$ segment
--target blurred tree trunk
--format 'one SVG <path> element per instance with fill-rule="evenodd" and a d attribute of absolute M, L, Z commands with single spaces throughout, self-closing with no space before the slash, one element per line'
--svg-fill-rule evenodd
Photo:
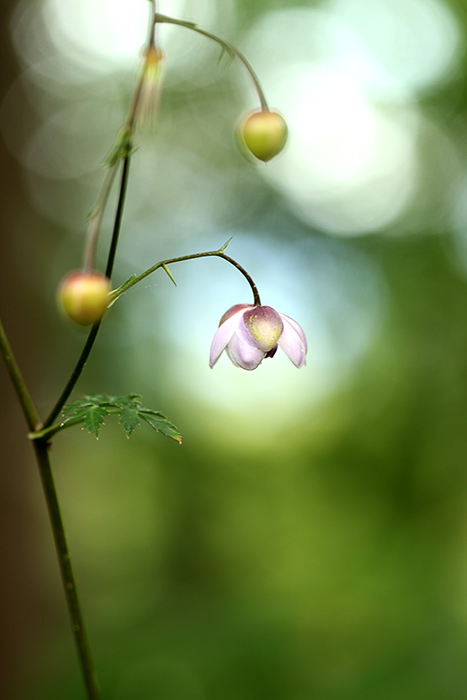
<path fill-rule="evenodd" d="M 32 566 L 34 555 L 33 521 L 30 505 L 30 480 L 34 474 L 32 450 L 26 438 L 26 425 L 2 361 L 0 361 L 0 442 L 2 451 L 0 462 L 0 639 L 0 697 L 9 700 L 20 696 L 21 690 L 17 681 L 26 679 L 28 662 L 33 654 L 40 611 L 37 605 L 36 580 Z M 23 321 L 25 308 L 29 307 L 28 291 L 24 288 L 17 265 L 18 242 L 14 240 L 17 227 L 17 218 L 25 204 L 25 196 L 19 167 L 8 151 L 0 136 L 0 314 L 16 356 L 28 379 L 33 380 L 34 370 L 30 362 L 33 352 L 35 360 L 40 360 L 40 328 L 26 328 Z M 2 100 L 19 73 L 9 33 L 10 16 L 15 4 L 15 0 L 3 0 L 0 11 L 0 99 Z M 31 353 L 31 335 L 33 331 L 39 340 Z"/>

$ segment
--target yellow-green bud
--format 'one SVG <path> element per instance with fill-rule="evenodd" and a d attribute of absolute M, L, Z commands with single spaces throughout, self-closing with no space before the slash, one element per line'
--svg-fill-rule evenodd
<path fill-rule="evenodd" d="M 284 325 L 279 313 L 269 306 L 256 306 L 251 309 L 246 311 L 243 316 L 243 322 L 248 333 L 255 345 L 264 352 L 268 353 L 276 346 L 283 331 Z"/>
<path fill-rule="evenodd" d="M 241 123 L 240 132 L 244 142 L 249 151 L 258 159 L 267 162 L 279 153 L 284 148 L 287 138 L 287 126 L 285 121 L 279 113 L 266 110 L 252 113 Z"/>
<path fill-rule="evenodd" d="M 111 283 L 109 279 L 99 272 L 85 272 L 77 271 L 69 274 L 61 283 L 58 294 L 59 304 L 69 318 L 79 325 L 86 326 L 93 324 L 101 319 L 108 307 L 109 301 L 109 293 L 111 289 Z"/>
<path fill-rule="evenodd" d="M 143 131 L 154 132 L 156 128 L 157 118 L 160 105 L 162 85 L 163 61 L 163 57 L 160 51 L 153 43 L 145 51 L 143 55 L 144 59 L 144 64 L 140 87 L 139 102 L 137 112 L 138 125 Z"/>

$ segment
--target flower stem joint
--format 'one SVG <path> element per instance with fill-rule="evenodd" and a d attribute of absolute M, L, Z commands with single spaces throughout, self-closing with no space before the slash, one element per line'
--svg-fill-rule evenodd
<path fill-rule="evenodd" d="M 305 335 L 302 329 L 293 319 L 279 313 L 269 306 L 253 306 L 245 304 L 237 304 L 230 308 L 222 317 L 217 331 L 212 342 L 210 353 L 210 365 L 212 369 L 225 349 L 234 365 L 250 371 L 256 369 L 264 358 L 274 356 L 279 346 L 298 369 L 306 364 L 307 343 Z"/>

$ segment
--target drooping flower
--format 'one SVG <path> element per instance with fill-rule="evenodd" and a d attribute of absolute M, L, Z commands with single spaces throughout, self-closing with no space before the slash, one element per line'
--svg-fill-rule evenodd
<path fill-rule="evenodd" d="M 306 364 L 307 343 L 305 335 L 301 327 L 292 319 L 268 306 L 255 306 L 244 304 L 237 304 L 230 308 L 222 317 L 217 331 L 211 344 L 210 357 L 210 368 L 214 366 L 222 353 L 224 349 L 235 366 L 248 370 L 255 370 L 265 357 L 273 357 L 277 350 L 277 346 L 281 348 L 298 369 Z"/>

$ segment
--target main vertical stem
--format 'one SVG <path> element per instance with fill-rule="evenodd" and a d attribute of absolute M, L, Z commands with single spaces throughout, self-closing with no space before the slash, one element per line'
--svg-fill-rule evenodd
<path fill-rule="evenodd" d="M 130 152 L 124 157 L 120 188 L 111 242 L 109 250 L 105 274 L 110 279 L 112 275 L 113 269 L 121 224 L 129 177 L 130 157 Z M 131 143 L 130 141 L 128 148 L 131 149 Z"/>
<path fill-rule="evenodd" d="M 82 671 L 86 687 L 88 700 L 99 700 L 99 690 L 90 651 L 77 592 L 75 580 L 53 477 L 48 453 L 49 445 L 45 440 L 35 440 L 33 444 L 49 513 L 55 543 L 68 607 Z M 7 337 L 0 321 L 0 353 L 3 357 L 10 377 L 30 430 L 37 430 L 41 425 L 39 417 L 25 384 Z"/>
<path fill-rule="evenodd" d="M 92 326 L 92 328 L 76 365 L 68 381 L 56 403 L 48 417 L 45 421 L 43 427 L 50 427 L 60 412 L 74 388 L 79 378 L 92 349 L 100 327 L 100 320 Z M 124 158 L 119 195 L 115 217 L 111 243 L 106 268 L 105 275 L 110 278 L 112 274 L 115 258 L 122 218 L 128 182 L 130 162 L 130 156 L 129 154 Z"/>
<path fill-rule="evenodd" d="M 88 640 L 80 605 L 72 566 L 55 486 L 48 452 L 49 446 L 45 441 L 35 440 L 34 447 L 52 527 L 67 603 L 72 624 L 72 628 L 77 648 L 87 692 L 88 700 L 99 700 L 100 693 L 93 664 Z"/>

